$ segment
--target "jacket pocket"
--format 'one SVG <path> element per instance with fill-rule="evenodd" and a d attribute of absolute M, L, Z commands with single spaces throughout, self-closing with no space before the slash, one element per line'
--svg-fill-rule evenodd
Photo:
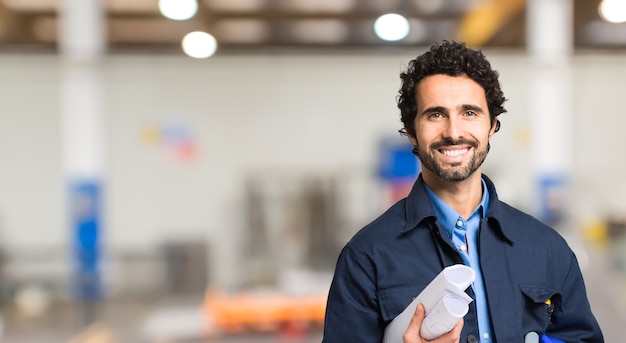
<path fill-rule="evenodd" d="M 408 288 L 396 288 L 378 291 L 377 294 L 378 299 L 383 321 L 387 324 L 403 311 L 424 288 L 425 287 L 412 287 Z"/>
<path fill-rule="evenodd" d="M 551 322 L 551 318 L 554 308 L 560 301 L 560 294 L 557 292 L 540 285 L 524 284 L 519 284 L 520 290 L 523 295 L 523 303 L 522 326 L 526 332 L 532 331 L 540 333 L 545 333 Z"/>

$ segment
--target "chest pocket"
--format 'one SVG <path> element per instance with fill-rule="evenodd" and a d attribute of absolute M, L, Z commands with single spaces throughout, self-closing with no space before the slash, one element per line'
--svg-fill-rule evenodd
<path fill-rule="evenodd" d="M 523 304 L 522 324 L 525 332 L 533 331 L 541 333 L 546 332 L 547 329 L 551 322 L 551 317 L 555 307 L 560 303 L 561 297 L 559 293 L 553 290 L 548 289 L 542 286 L 527 284 L 519 284 L 520 290 L 523 295 Z"/>
<path fill-rule="evenodd" d="M 426 285 L 424 287 L 394 288 L 377 292 L 378 299 L 383 321 L 387 324 L 403 311 L 419 293 L 423 290 Z"/>

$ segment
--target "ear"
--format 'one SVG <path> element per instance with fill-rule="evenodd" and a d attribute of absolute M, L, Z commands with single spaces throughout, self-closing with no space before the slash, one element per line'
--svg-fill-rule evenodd
<path fill-rule="evenodd" d="M 415 137 L 409 134 L 407 136 L 409 140 L 413 146 L 417 145 L 417 141 Z"/>
<path fill-rule="evenodd" d="M 495 118 L 491 126 L 490 132 L 489 133 L 489 138 L 491 138 L 494 134 L 500 130 L 500 121 L 496 118 Z"/>

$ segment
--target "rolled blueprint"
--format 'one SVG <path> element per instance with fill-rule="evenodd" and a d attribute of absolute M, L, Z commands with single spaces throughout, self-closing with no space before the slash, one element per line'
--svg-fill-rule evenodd
<path fill-rule="evenodd" d="M 535 332 L 530 332 L 525 335 L 524 343 L 539 343 L 539 335 Z"/>
<path fill-rule="evenodd" d="M 472 298 L 467 295 L 465 291 L 475 279 L 475 271 L 468 266 L 457 264 L 446 268 L 436 277 L 430 283 L 385 329 L 383 343 L 401 343 L 403 334 L 406 330 L 418 304 L 423 303 L 426 313 L 420 332 L 421 336 L 428 340 L 434 339 L 450 331 L 454 326 L 468 311 Z"/>

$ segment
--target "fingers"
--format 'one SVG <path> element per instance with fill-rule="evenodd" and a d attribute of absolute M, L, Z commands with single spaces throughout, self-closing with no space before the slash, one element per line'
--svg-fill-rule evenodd
<path fill-rule="evenodd" d="M 451 333 L 452 333 L 457 336 L 460 337 L 460 335 L 464 325 L 464 320 L 462 317 L 459 321 L 451 331 Z"/>
<path fill-rule="evenodd" d="M 403 336 L 403 343 L 422 343 L 427 341 L 422 338 L 420 334 L 421 326 L 425 316 L 425 310 L 423 304 L 418 304 L 415 311 Z M 431 343 L 442 342 L 460 342 L 460 338 L 464 323 L 464 321 L 462 317 L 453 328 L 447 333 L 436 339 Z"/>
<path fill-rule="evenodd" d="M 441 342 L 452 342 L 456 343 L 460 342 L 460 338 L 462 329 L 463 329 L 464 321 L 462 317 L 457 324 L 448 332 L 432 342 L 432 343 Z"/>
<path fill-rule="evenodd" d="M 418 343 L 422 342 L 421 338 L 420 333 L 421 326 L 424 319 L 425 314 L 425 310 L 423 304 L 418 304 L 415 311 L 403 336 L 403 343 Z"/>

